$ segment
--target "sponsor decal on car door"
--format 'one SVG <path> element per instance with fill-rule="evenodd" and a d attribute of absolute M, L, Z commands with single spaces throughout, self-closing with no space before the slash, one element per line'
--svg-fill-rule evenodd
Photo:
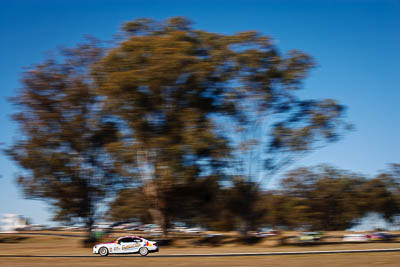
<path fill-rule="evenodd" d="M 135 238 L 133 239 L 134 243 L 134 252 L 140 251 L 139 250 L 141 246 L 142 248 L 142 240 L 138 238 Z"/>
<path fill-rule="evenodd" d="M 133 242 L 133 238 L 125 238 L 121 239 L 119 243 L 120 243 L 121 247 L 121 253 L 131 253 L 137 251 L 135 247 L 135 242 Z"/>

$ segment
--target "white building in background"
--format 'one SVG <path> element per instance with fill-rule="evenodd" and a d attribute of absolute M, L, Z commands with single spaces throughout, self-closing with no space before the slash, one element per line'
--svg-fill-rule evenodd
<path fill-rule="evenodd" d="M 0 221 L 0 231 L 5 232 L 14 232 L 19 228 L 23 228 L 28 226 L 27 219 L 20 215 L 16 214 L 2 214 L 2 217 Z"/>

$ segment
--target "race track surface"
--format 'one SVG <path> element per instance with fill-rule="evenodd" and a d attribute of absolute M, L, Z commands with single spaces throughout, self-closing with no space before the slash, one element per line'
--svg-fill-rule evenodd
<path fill-rule="evenodd" d="M 173 258 L 196 257 L 237 257 L 260 256 L 269 256 L 292 255 L 301 255 L 324 254 L 332 254 L 355 253 L 373 253 L 396 252 L 400 252 L 400 248 L 393 248 L 391 249 L 376 249 L 354 250 L 337 250 L 315 251 L 279 252 L 270 252 L 248 253 L 229 253 L 207 254 L 174 254 L 160 255 L 154 254 L 147 256 L 154 258 Z M 95 255 L 15 255 L 7 254 L 1 255 L 0 253 L 0 258 L 86 258 L 99 257 L 101 256 Z M 125 257 L 137 257 L 140 255 L 134 254 L 135 255 L 112 255 L 108 257 L 101 257 L 102 258 Z"/>

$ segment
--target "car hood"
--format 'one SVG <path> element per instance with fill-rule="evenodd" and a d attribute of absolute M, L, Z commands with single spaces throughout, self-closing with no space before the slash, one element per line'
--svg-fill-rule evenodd
<path fill-rule="evenodd" d="M 107 242 L 103 243 L 97 244 L 95 246 L 107 245 L 115 243 L 116 242 Z"/>

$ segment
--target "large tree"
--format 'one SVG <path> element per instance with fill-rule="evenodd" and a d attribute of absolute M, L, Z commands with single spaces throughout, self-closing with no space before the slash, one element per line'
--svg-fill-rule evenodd
<path fill-rule="evenodd" d="M 307 54 L 297 51 L 281 54 L 269 37 L 253 31 L 227 35 L 195 30 L 186 18 L 176 17 L 159 23 L 150 19 L 139 19 L 125 24 L 116 44 L 103 55 L 90 46 L 70 52 L 63 63 L 51 61 L 38 65 L 26 73 L 23 88 L 15 100 L 21 111 L 15 118 L 20 124 L 23 135 L 8 152 L 26 170 L 19 179 L 29 196 L 50 199 L 58 208 L 58 218 L 85 218 L 89 227 L 93 221 L 95 203 L 119 187 L 112 186 L 130 177 L 142 191 L 150 213 L 166 232 L 173 215 L 178 213 L 183 200 L 179 188 L 187 189 L 198 181 L 214 181 L 233 176 L 257 186 L 254 180 L 268 178 L 268 171 L 278 170 L 301 155 L 327 142 L 336 140 L 343 128 L 343 106 L 330 99 L 320 100 L 301 99 L 297 93 L 314 62 Z M 256 162 L 257 168 L 245 167 L 250 162 Z M 74 197 L 58 197 L 67 193 Z M 188 196 L 194 199 L 197 193 Z M 51 191 L 50 187 L 59 189 Z"/>
<path fill-rule="evenodd" d="M 317 100 L 301 100 L 296 93 L 314 62 L 308 55 L 295 50 L 283 56 L 269 37 L 253 31 L 227 35 L 193 29 L 190 22 L 186 18 L 176 17 L 159 23 L 150 19 L 140 19 L 124 24 L 122 36 L 117 46 L 109 51 L 105 57 L 95 65 L 92 72 L 97 82 L 98 93 L 104 97 L 105 106 L 121 123 L 125 139 L 124 147 L 129 151 L 125 160 L 138 170 L 145 194 L 152 207 L 152 212 L 166 230 L 169 223 L 167 203 L 174 186 L 211 175 L 223 175 L 238 176 L 254 182 L 255 177 L 268 176 L 265 172 L 279 169 L 299 156 L 327 142 L 336 141 L 345 125 L 342 119 L 344 107 L 331 99 Z M 245 164 L 256 161 L 259 170 L 256 175 Z M 230 164 L 225 160 L 230 157 Z"/>
<path fill-rule="evenodd" d="M 32 66 L 23 74 L 22 85 L 17 94 L 12 100 L 18 110 L 13 117 L 20 127 L 20 134 L 12 146 L 7 149 L 7 153 L 20 165 L 21 171 L 18 175 L 18 182 L 22 187 L 27 197 L 35 199 L 43 199 L 49 202 L 55 209 L 55 220 L 73 223 L 83 223 L 90 231 L 100 209 L 104 199 L 112 195 L 126 179 L 119 175 L 120 166 L 116 160 L 111 157 L 109 152 L 118 144 L 118 132 L 114 122 L 110 121 L 103 112 L 93 85 L 93 80 L 88 73 L 88 67 L 102 56 L 103 49 L 98 46 L 96 41 L 92 40 L 73 49 L 62 49 L 60 53 L 39 64 Z"/>

